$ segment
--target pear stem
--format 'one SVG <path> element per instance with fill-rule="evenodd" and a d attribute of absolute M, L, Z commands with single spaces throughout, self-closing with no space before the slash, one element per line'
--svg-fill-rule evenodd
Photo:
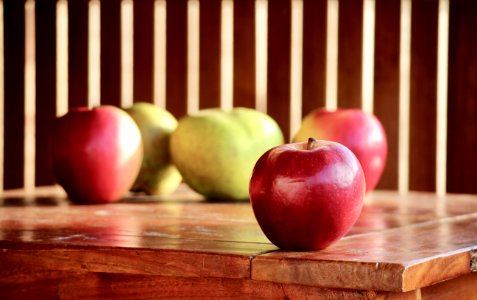
<path fill-rule="evenodd" d="M 308 140 L 307 146 L 306 148 L 307 150 L 311 150 L 315 148 L 317 145 L 317 140 L 311 137 Z"/>

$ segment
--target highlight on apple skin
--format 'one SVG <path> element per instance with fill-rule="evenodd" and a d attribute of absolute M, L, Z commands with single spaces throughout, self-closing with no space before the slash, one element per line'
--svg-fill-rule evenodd
<path fill-rule="evenodd" d="M 386 133 L 380 121 L 376 116 L 366 113 L 360 109 L 339 109 L 331 111 L 324 109 L 315 109 L 305 116 L 298 131 L 293 139 L 293 142 L 305 141 L 310 137 L 321 140 L 325 140 L 334 141 L 342 144 L 349 148 L 356 156 L 360 162 L 366 179 L 366 191 L 368 192 L 373 190 L 379 182 L 386 164 L 388 150 Z"/>
<path fill-rule="evenodd" d="M 143 154 L 143 147 L 140 132 L 134 120 L 124 111 L 117 107 L 104 105 L 90 109 L 86 107 L 72 109 L 63 116 L 55 120 L 50 140 L 51 158 L 54 173 L 58 182 L 64 189 L 72 201 L 80 203 L 107 203 L 119 201 L 129 190 L 137 177 L 141 165 Z"/>
<path fill-rule="evenodd" d="M 269 240 L 279 248 L 287 250 L 316 250 L 325 248 L 341 238 L 352 228 L 362 211 L 365 188 L 365 178 L 360 164 L 356 157 L 347 147 L 335 142 L 311 139 L 307 142 L 286 144 L 274 147 L 261 156 L 255 165 L 249 187 L 250 200 L 255 217 L 262 230 Z"/>

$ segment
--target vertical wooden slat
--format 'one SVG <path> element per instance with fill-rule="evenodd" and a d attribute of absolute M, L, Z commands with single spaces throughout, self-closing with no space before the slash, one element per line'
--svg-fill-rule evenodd
<path fill-rule="evenodd" d="M 68 0 L 68 89 L 69 107 L 87 106 L 88 86 L 88 4 L 88 0 Z"/>
<path fill-rule="evenodd" d="M 101 104 L 107 104 L 119 106 L 121 102 L 121 46 L 120 39 L 121 35 L 120 26 L 120 1 L 116 0 L 101 0 L 101 20 L 100 24 L 101 32 L 101 69 L 100 90 Z"/>
<path fill-rule="evenodd" d="M 199 94 L 200 108 L 216 107 L 220 106 L 220 75 L 221 39 L 221 0 L 208 0 L 206 1 L 200 1 L 200 63 L 199 86 Z"/>
<path fill-rule="evenodd" d="M 4 10 L 4 96 L 4 129 L 4 189 L 21 188 L 24 183 L 24 147 L 25 103 L 24 79 L 25 73 L 25 21 L 24 0 L 3 0 Z"/>
<path fill-rule="evenodd" d="M 453 193 L 477 193 L 477 187 L 475 173 L 477 166 L 477 157 L 476 153 L 477 145 L 477 43 L 476 35 L 477 31 L 477 2 L 472 0 L 451 0 L 450 5 L 449 57 L 448 114 L 447 173 L 447 191 Z"/>
<path fill-rule="evenodd" d="M 177 117 L 181 117 L 187 113 L 187 0 L 168 0 L 166 3 L 166 36 L 167 34 L 166 46 L 166 107 L 171 113 Z"/>
<path fill-rule="evenodd" d="M 154 42 L 153 38 L 154 32 L 154 0 L 135 0 L 134 3 L 134 77 L 134 101 L 138 101 L 153 102 L 153 65 Z"/>
<path fill-rule="evenodd" d="M 399 59 L 400 55 L 399 51 L 400 47 L 400 12 L 401 0 L 377 0 L 375 8 L 375 59 L 374 82 L 374 113 L 381 122 L 386 132 L 388 144 L 388 153 L 386 165 L 379 183 L 376 189 L 386 189 L 395 190 L 398 186 L 398 148 L 399 126 Z"/>
<path fill-rule="evenodd" d="M 255 0 L 243 0 L 241 1 L 234 1 L 234 88 L 233 95 L 234 106 L 254 108 L 255 104 L 255 44 Z"/>
<path fill-rule="evenodd" d="M 437 37 L 438 15 L 438 0 L 412 0 L 411 21 L 412 26 L 411 33 L 411 59 L 410 112 L 410 131 L 409 186 L 410 190 L 435 191 L 435 176 L 436 156 L 435 152 L 436 138 L 436 122 L 437 104 L 436 100 L 437 64 Z"/>
<path fill-rule="evenodd" d="M 339 50 L 338 53 L 338 107 L 361 107 L 362 81 L 362 58 L 363 16 L 363 0 L 339 0 L 339 7 L 338 43 Z"/>
<path fill-rule="evenodd" d="M 291 41 L 291 4 L 290 0 L 277 0 L 268 2 L 268 64 L 267 71 L 268 75 L 267 90 L 267 113 L 276 120 L 280 126 L 285 137 L 289 137 L 290 125 L 290 65 L 291 61 L 290 54 L 291 49 L 290 45 Z"/>
<path fill-rule="evenodd" d="M 56 22 L 56 0 L 37 0 L 35 5 L 36 49 L 36 120 L 36 127 L 35 131 L 36 137 L 35 154 L 36 152 L 35 167 L 35 183 L 37 186 L 46 185 L 50 185 L 54 183 L 54 179 L 51 166 L 48 160 L 48 149 L 46 141 L 48 140 L 51 126 L 56 116 Z"/>
<path fill-rule="evenodd" d="M 304 0 L 303 49 L 303 79 L 302 94 L 303 98 L 302 105 L 302 115 L 304 116 L 317 107 L 324 107 L 326 102 L 325 95 L 326 71 L 326 48 L 327 16 L 327 0 Z"/>

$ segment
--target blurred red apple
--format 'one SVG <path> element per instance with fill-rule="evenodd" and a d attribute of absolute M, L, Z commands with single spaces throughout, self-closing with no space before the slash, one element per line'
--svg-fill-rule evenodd
<path fill-rule="evenodd" d="M 256 218 L 262 230 L 269 240 L 281 249 L 296 250 L 315 250 L 324 248 L 339 239 L 349 231 L 361 213 L 365 189 L 365 181 L 362 169 L 355 155 L 346 147 L 336 142 L 311 140 L 307 142 L 287 144 L 275 147 L 263 154 L 256 164 L 250 182 L 250 200 Z"/>
<path fill-rule="evenodd" d="M 387 153 L 387 141 L 385 132 L 380 121 L 374 115 L 366 113 L 359 109 L 339 109 L 335 111 L 329 111 L 325 109 L 316 109 L 308 114 L 303 120 L 300 128 L 293 140 L 294 142 L 305 141 L 310 137 L 317 139 L 334 141 L 342 144 L 349 148 L 356 156 L 361 164 L 366 180 L 366 191 L 369 192 L 375 188 L 380 179 L 386 163 Z"/>
<path fill-rule="evenodd" d="M 64 188 L 71 200 L 83 203 L 105 203 L 118 201 L 132 186 L 137 176 L 142 162 L 143 150 L 140 132 L 134 120 L 124 111 L 114 106 L 101 106 L 92 109 L 84 108 L 73 109 L 63 116 L 57 119 L 53 127 L 51 142 L 51 148 L 53 169 L 58 183 Z"/>

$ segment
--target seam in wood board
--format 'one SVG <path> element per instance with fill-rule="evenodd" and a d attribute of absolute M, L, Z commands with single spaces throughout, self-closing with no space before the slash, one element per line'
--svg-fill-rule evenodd
<path fill-rule="evenodd" d="M 422 292 L 420 288 L 419 288 L 417 289 L 416 290 L 415 294 L 416 298 L 414 299 L 418 300 L 422 300 Z"/>
<path fill-rule="evenodd" d="M 470 271 L 473 272 L 477 272 L 477 248 L 470 250 Z"/>

